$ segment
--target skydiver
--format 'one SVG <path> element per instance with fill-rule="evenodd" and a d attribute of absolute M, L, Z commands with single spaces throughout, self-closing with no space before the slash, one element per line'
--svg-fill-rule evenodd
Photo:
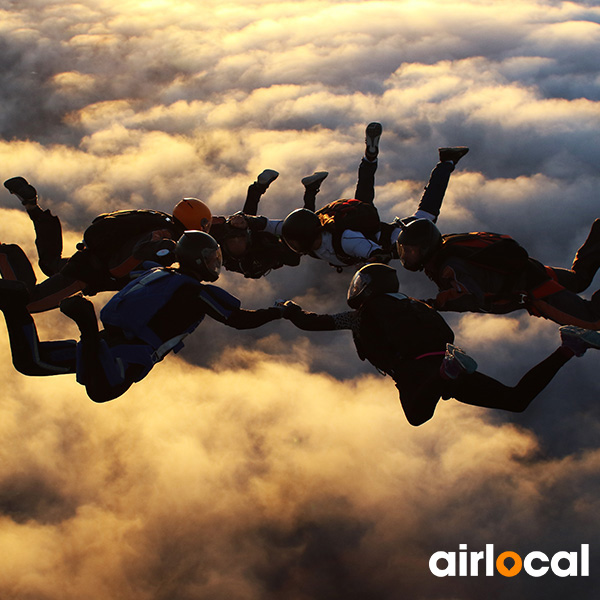
<path fill-rule="evenodd" d="M 570 270 L 546 266 L 532 257 L 513 240 L 499 239 L 500 245 L 483 247 L 476 253 L 467 249 L 461 240 L 468 239 L 468 245 L 485 243 L 486 239 L 509 238 L 486 232 L 476 232 L 469 234 L 448 234 L 443 236 L 431 221 L 421 219 L 408 224 L 397 239 L 398 253 L 403 266 L 410 271 L 423 271 L 439 287 L 437 297 L 426 301 L 437 310 L 462 312 L 466 311 L 502 314 L 525 308 L 532 316 L 542 317 L 563 325 L 572 325 L 593 330 L 600 330 L 600 292 L 596 291 L 588 301 L 576 294 L 588 287 L 600 266 L 600 218 L 594 221 L 587 239 L 578 251 Z"/>
<path fill-rule="evenodd" d="M 395 257 L 395 243 L 403 224 L 420 217 L 437 221 L 450 176 L 459 160 L 469 151 L 466 147 L 438 148 L 439 161 L 433 170 L 415 213 L 401 220 L 397 218 L 394 223 L 381 223 L 374 207 L 374 184 L 378 161 L 379 143 L 382 132 L 382 124 L 374 122 L 368 125 L 365 132 L 365 154 L 359 166 L 355 200 L 341 207 L 347 216 L 356 209 L 358 213 L 349 220 L 338 220 L 330 215 L 326 207 L 315 212 L 306 208 L 295 210 L 282 220 L 268 220 L 265 224 L 265 230 L 282 237 L 289 246 L 300 255 L 308 254 L 315 258 L 325 260 L 339 271 L 346 267 L 368 262 L 379 261 L 387 262 Z M 373 209 L 373 215 L 367 212 L 366 205 Z"/>
<path fill-rule="evenodd" d="M 0 308 L 4 313 L 8 331 L 14 367 L 21 373 L 32 376 L 41 376 L 76 373 L 78 382 L 85 386 L 89 397 L 96 402 L 107 402 L 125 393 L 132 384 L 141 380 L 171 351 L 178 352 L 183 346 L 182 340 L 196 329 L 206 315 L 228 326 L 238 329 L 255 328 L 281 317 L 282 309 L 275 307 L 256 310 L 245 310 L 240 307 L 240 301 L 221 288 L 202 282 L 215 282 L 219 277 L 222 257 L 219 245 L 209 234 L 199 231 L 186 231 L 179 239 L 174 250 L 179 267 L 155 266 L 138 277 L 113 296 L 99 314 L 105 328 L 100 331 L 92 302 L 80 295 L 72 296 L 61 301 L 60 310 L 75 321 L 81 333 L 80 340 L 40 341 L 32 318 L 26 307 L 29 301 L 27 289 L 21 281 L 0 280 Z"/>
<path fill-rule="evenodd" d="M 260 198 L 279 174 L 276 170 L 267 169 L 258 176 L 256 181 L 249 186 L 245 203 L 241 211 L 228 217 L 213 216 L 211 233 L 220 244 L 223 252 L 223 265 L 226 270 L 241 273 L 247 278 L 259 278 L 266 275 L 273 270 L 286 266 L 299 266 L 301 257 L 295 252 L 278 236 L 264 230 L 266 218 L 257 215 Z M 322 182 L 329 174 L 325 171 L 319 171 L 301 179 L 304 189 L 304 208 L 314 211 L 316 198 Z"/>
<path fill-rule="evenodd" d="M 246 199 L 242 211 L 228 217 L 220 216 L 212 216 L 211 234 L 220 244 L 223 254 L 223 265 L 226 270 L 241 273 L 246 277 L 255 279 L 265 276 L 272 270 L 286 266 L 298 266 L 301 259 L 277 236 L 264 230 L 264 218 L 256 216 L 260 198 L 279 174 L 276 170 L 266 169 L 258 176 L 256 181 L 249 186 Z M 310 197 L 318 192 L 314 185 L 305 185 L 305 200 L 310 202 Z"/>
<path fill-rule="evenodd" d="M 560 327 L 561 345 L 545 359 L 528 371 L 514 387 L 507 386 L 488 376 L 478 372 L 476 361 L 455 345 L 453 331 L 438 312 L 423 302 L 399 293 L 399 285 L 396 271 L 390 265 L 371 263 L 356 272 L 348 288 L 347 302 L 352 310 L 336 314 L 317 314 L 304 311 L 301 307 L 290 301 L 281 304 L 284 309 L 284 316 L 300 329 L 314 331 L 351 330 L 358 355 L 363 360 L 367 360 L 381 372 L 392 377 L 396 384 L 403 409 L 409 423 L 414 426 L 421 425 L 432 417 L 439 399 L 454 399 L 471 405 L 514 412 L 523 412 L 555 375 L 573 356 L 582 356 L 588 348 L 600 349 L 600 333 L 571 326 Z"/>
<path fill-rule="evenodd" d="M 174 207 L 172 215 L 154 210 L 116 211 L 99 215 L 85 231 L 82 242 L 77 245 L 77 251 L 69 258 L 62 258 L 62 239 L 60 221 L 47 210 L 43 210 L 38 206 L 36 189 L 22 177 L 14 177 L 4 182 L 5 187 L 21 200 L 34 224 L 40 267 L 49 278 L 38 284 L 28 258 L 19 246 L 12 244 L 0 244 L 0 273 L 3 278 L 24 281 L 30 293 L 29 311 L 35 313 L 56 308 L 62 299 L 81 291 L 88 296 L 99 292 L 121 289 L 130 279 L 129 274 L 145 260 L 153 260 L 165 265 L 173 263 L 173 251 L 176 242 L 186 229 L 209 231 L 211 222 L 211 211 L 205 203 L 195 198 L 184 198 Z"/>

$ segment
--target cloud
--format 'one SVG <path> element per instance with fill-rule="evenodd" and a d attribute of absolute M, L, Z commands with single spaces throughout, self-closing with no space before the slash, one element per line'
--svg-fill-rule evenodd
<path fill-rule="evenodd" d="M 563 459 L 537 460 L 538 445 L 533 435 L 514 426 L 486 423 L 484 410 L 443 402 L 438 417 L 418 430 L 404 422 L 392 382 L 372 375 L 345 382 L 307 372 L 302 366 L 274 361 L 258 353 L 251 368 L 199 369 L 175 358 L 158 367 L 150 379 L 133 388 L 126 397 L 101 407 L 88 402 L 74 381 L 59 377 L 44 382 L 15 375 L 1 403 L 3 439 L 0 503 L 3 547 L 10 546 L 0 586 L 6 596 L 72 598 L 151 597 L 338 598 L 354 589 L 386 599 L 415 588 L 442 594 L 448 582 L 433 581 L 427 566 L 428 556 L 437 549 L 456 550 L 459 541 L 477 549 L 490 542 L 500 548 L 532 538 L 536 548 L 555 548 L 556 511 L 571 523 L 558 542 L 570 550 L 582 539 L 593 539 L 598 454 L 596 449 Z M 550 582 L 520 581 L 521 590 L 548 591 Z M 458 587 L 468 594 L 469 581 Z"/>

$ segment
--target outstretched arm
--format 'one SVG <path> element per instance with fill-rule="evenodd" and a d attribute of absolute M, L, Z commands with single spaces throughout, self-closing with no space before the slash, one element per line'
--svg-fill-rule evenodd
<path fill-rule="evenodd" d="M 205 314 L 217 321 L 236 329 L 251 329 L 259 327 L 271 321 L 282 318 L 283 309 L 277 306 L 256 310 L 242 309 L 240 300 L 217 286 L 207 284 L 201 286 L 196 299 L 199 316 Z"/>
<path fill-rule="evenodd" d="M 283 304 L 284 309 L 283 314 L 283 318 L 291 321 L 294 325 L 300 329 L 310 331 L 325 331 L 342 330 L 347 329 L 352 330 L 356 326 L 357 320 L 357 311 L 348 311 L 341 313 L 333 314 L 320 314 L 308 312 L 304 310 L 299 306 L 291 301 L 288 301 Z"/>
<path fill-rule="evenodd" d="M 283 219 L 279 220 L 266 219 L 265 223 L 264 230 L 265 231 L 274 235 L 281 237 L 282 228 L 283 224 Z"/>
<path fill-rule="evenodd" d="M 243 229 L 247 228 L 253 231 L 259 231 L 265 229 L 268 222 L 267 218 L 263 216 L 256 216 L 242 212 L 238 212 L 226 219 L 226 223 L 233 227 Z"/>
<path fill-rule="evenodd" d="M 277 307 L 272 307 L 264 309 L 252 310 L 239 308 L 233 311 L 227 319 L 222 322 L 227 325 L 236 329 L 251 329 L 259 327 L 274 320 L 282 318 L 282 310 Z"/>
<path fill-rule="evenodd" d="M 372 257 L 378 257 L 384 254 L 384 251 L 380 245 L 376 242 L 367 238 L 363 233 L 351 230 L 347 230 L 343 232 L 341 239 L 341 246 L 344 253 L 350 256 L 367 260 L 372 260 Z"/>

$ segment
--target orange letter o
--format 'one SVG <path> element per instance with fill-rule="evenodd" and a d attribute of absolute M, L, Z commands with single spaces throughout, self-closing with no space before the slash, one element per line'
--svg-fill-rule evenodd
<path fill-rule="evenodd" d="M 512 577 L 516 575 L 521 571 L 522 567 L 522 560 L 520 556 L 515 552 L 511 551 L 506 551 L 501 554 L 497 557 L 496 564 L 497 569 L 500 574 L 506 577 Z M 505 560 L 509 557 L 513 559 L 515 563 L 512 568 L 508 569 L 504 564 Z"/>

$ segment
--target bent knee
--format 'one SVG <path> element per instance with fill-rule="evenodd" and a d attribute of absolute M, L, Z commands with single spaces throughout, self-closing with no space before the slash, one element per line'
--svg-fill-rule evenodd
<path fill-rule="evenodd" d="M 518 399 L 513 399 L 513 402 L 503 407 L 505 411 L 506 410 L 513 413 L 523 413 L 527 408 L 531 402 L 531 399 Z"/>
<path fill-rule="evenodd" d="M 119 394 L 115 394 L 111 392 L 105 391 L 92 390 L 88 388 L 85 388 L 89 398 L 95 403 L 104 403 L 112 400 L 116 398 Z"/>
<path fill-rule="evenodd" d="M 404 407 L 404 411 L 406 418 L 410 425 L 417 427 L 421 425 L 430 420 L 433 416 L 435 410 L 435 406 L 434 406 L 427 410 L 411 410 Z"/>
<path fill-rule="evenodd" d="M 132 384 L 132 382 L 127 382 L 123 384 L 115 386 L 111 386 L 104 382 L 100 383 L 96 382 L 95 384 L 86 384 L 86 391 L 89 398 L 96 403 L 104 403 L 115 399 L 124 394 Z"/>

